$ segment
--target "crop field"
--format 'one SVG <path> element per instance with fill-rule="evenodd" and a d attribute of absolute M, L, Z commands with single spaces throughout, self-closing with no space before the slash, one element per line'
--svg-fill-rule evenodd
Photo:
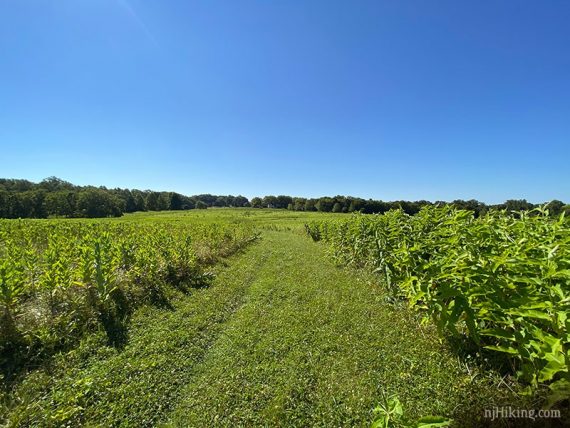
<path fill-rule="evenodd" d="M 471 212 L 450 208 L 425 207 L 415 216 L 396 210 L 380 215 L 341 214 L 265 209 L 213 209 L 178 212 L 135 213 L 111 219 L 0 220 L 1 389 L 0 423 L 11 426 L 370 426 L 411 427 L 564 426 L 570 386 L 570 221 L 563 216 L 552 216 L 540 209 L 525 213 L 490 212 L 476 219 Z M 561 416 L 548 420 L 485 420 L 483 410 L 499 406 L 561 409 Z"/>

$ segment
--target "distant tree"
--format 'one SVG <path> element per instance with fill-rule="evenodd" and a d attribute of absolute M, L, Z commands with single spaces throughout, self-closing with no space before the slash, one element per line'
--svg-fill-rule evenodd
<path fill-rule="evenodd" d="M 213 206 L 217 198 L 218 197 L 210 194 L 202 194 L 200 195 L 196 195 L 194 198 L 203 202 L 209 207 Z"/>
<path fill-rule="evenodd" d="M 171 210 L 182 210 L 183 206 L 183 202 L 182 195 L 179 194 L 174 192 L 170 192 L 169 195 L 169 205 L 168 209 Z"/>
<path fill-rule="evenodd" d="M 413 215 L 419 212 L 421 207 L 418 203 L 410 201 L 399 201 L 399 205 L 404 212 L 409 215 Z"/>
<path fill-rule="evenodd" d="M 297 198 L 293 198 L 293 210 L 298 211 L 304 211 L 306 202 L 306 198 L 301 198 L 295 197 Z"/>
<path fill-rule="evenodd" d="M 455 200 L 451 203 L 455 208 L 459 209 L 472 211 L 478 216 L 481 214 L 485 206 L 485 205 L 478 201 L 473 199 L 467 201 L 463 200 Z"/>
<path fill-rule="evenodd" d="M 79 193 L 77 197 L 77 206 L 78 214 L 83 217 L 93 218 L 98 217 L 116 217 L 122 215 L 124 207 L 121 206 L 121 200 L 117 197 L 101 189 L 91 188 L 93 189 L 84 190 Z"/>
<path fill-rule="evenodd" d="M 122 200 L 124 204 L 124 212 L 132 212 L 139 211 L 135 197 L 137 190 L 132 191 L 128 189 L 114 188 L 116 189 L 109 190 L 108 192 Z"/>
<path fill-rule="evenodd" d="M 2 187 L 2 190 L 0 190 L 0 218 L 10 218 L 10 193 L 5 190 L 4 191 Z"/>
<path fill-rule="evenodd" d="M 183 210 L 187 210 L 194 209 L 195 207 L 196 202 L 193 198 L 184 196 L 182 199 L 182 208 Z"/>
<path fill-rule="evenodd" d="M 19 193 L 13 194 L 12 201 L 12 218 L 32 218 L 35 204 L 34 197 L 34 191 L 26 191 Z"/>
<path fill-rule="evenodd" d="M 103 186 L 98 187 L 88 186 L 77 186 L 56 177 L 48 177 L 37 184 L 26 180 L 14 179 L 0 179 L 0 218 L 41 218 L 51 216 L 77 217 L 118 215 L 118 213 L 151 210 L 155 211 L 168 210 L 193 209 L 199 199 L 207 206 L 212 206 L 217 200 L 217 205 L 226 206 L 249 206 L 249 200 L 242 196 L 217 196 L 206 194 L 190 197 L 174 192 L 163 192 L 145 191 L 116 188 L 110 189 Z M 102 203 L 101 208 L 95 207 L 92 201 L 100 198 Z M 101 199 L 102 194 L 108 195 L 105 200 Z"/>
<path fill-rule="evenodd" d="M 170 205 L 170 192 L 159 192 L 158 205 L 158 211 L 168 210 Z"/>
<path fill-rule="evenodd" d="M 304 208 L 304 211 L 315 211 L 317 210 L 316 207 L 317 200 L 312 198 L 306 200 Z"/>
<path fill-rule="evenodd" d="M 251 201 L 251 207 L 254 208 L 261 208 L 263 207 L 263 203 L 262 199 L 258 197 L 254 197 Z"/>
<path fill-rule="evenodd" d="M 357 198 L 355 198 L 350 200 L 349 209 L 348 207 L 348 212 L 360 211 L 364 208 L 365 202 L 363 199 Z"/>
<path fill-rule="evenodd" d="M 281 195 L 280 195 L 276 197 L 275 202 L 275 208 L 279 208 L 286 209 L 290 203 L 291 205 L 293 201 L 293 198 L 289 196 Z"/>
<path fill-rule="evenodd" d="M 135 211 L 146 211 L 147 209 L 145 203 L 145 197 L 143 192 L 138 190 L 136 190 L 131 192 L 134 198 L 135 202 Z"/>
<path fill-rule="evenodd" d="M 559 216 L 564 211 L 565 205 L 562 201 L 558 200 L 552 200 L 546 206 L 549 211 L 550 215 L 555 216 Z"/>
<path fill-rule="evenodd" d="M 30 190 L 33 190 L 36 185 L 28 180 L 14 179 L 0 179 L 0 184 L 4 190 L 12 193 L 14 192 L 19 193 L 17 192 L 22 192 Z"/>
<path fill-rule="evenodd" d="M 147 210 L 152 211 L 158 211 L 160 208 L 160 194 L 159 192 L 147 191 L 146 197 L 145 200 L 145 206 Z"/>
<path fill-rule="evenodd" d="M 75 186 L 68 182 L 58 178 L 54 176 L 43 179 L 38 185 L 38 187 L 44 189 L 49 192 L 59 191 L 66 190 L 75 190 Z"/>
<path fill-rule="evenodd" d="M 503 204 L 503 208 L 507 210 L 508 211 L 521 211 L 530 210 L 534 208 L 535 206 L 527 201 L 526 199 L 522 199 L 518 200 L 508 200 Z"/>
<path fill-rule="evenodd" d="M 217 207 L 224 207 L 228 206 L 227 197 L 222 196 L 218 196 L 220 197 L 217 197 L 213 205 Z"/>
<path fill-rule="evenodd" d="M 61 191 L 51 192 L 46 195 L 45 204 L 46 211 L 48 216 L 58 216 L 73 217 L 76 211 L 76 192 L 63 190 Z"/>
<path fill-rule="evenodd" d="M 277 197 L 269 195 L 270 196 L 266 196 L 262 199 L 262 203 L 263 207 L 270 208 L 276 208 L 277 206 Z"/>
<path fill-rule="evenodd" d="M 0 179 L 0 218 L 42 218 L 47 216 L 86 217 L 112 216 L 120 215 L 124 212 L 192 209 L 197 208 L 201 209 L 214 206 L 242 207 L 246 206 L 279 208 L 299 211 L 346 212 L 360 211 L 364 213 L 382 213 L 392 209 L 401 209 L 411 215 L 416 214 L 423 207 L 432 203 L 425 201 L 398 201 L 386 202 L 379 200 L 367 200 L 339 195 L 332 197 L 323 197 L 318 199 L 294 198 L 284 195 L 252 198 L 251 203 L 244 196 L 202 194 L 190 197 L 174 192 L 159 192 L 100 187 L 86 186 L 77 186 L 56 177 L 48 177 L 37 184 L 27 180 L 15 179 Z M 535 205 L 523 199 L 517 200 L 510 200 L 498 205 L 488 205 L 473 199 L 471 200 L 456 200 L 450 203 L 443 201 L 434 202 L 438 206 L 452 205 L 456 208 L 473 211 L 475 216 L 484 215 L 488 209 L 504 209 L 511 212 L 534 209 Z M 570 206 L 559 200 L 553 200 L 546 205 L 552 216 L 565 212 L 570 216 Z"/>
<path fill-rule="evenodd" d="M 245 207 L 249 205 L 249 202 L 247 198 L 243 196 L 239 195 L 235 197 L 233 202 L 235 207 Z"/>
<path fill-rule="evenodd" d="M 334 210 L 334 207 L 338 202 L 339 206 L 338 208 L 340 210 L 337 212 L 348 212 L 348 208 L 350 204 L 350 200 L 346 197 L 341 195 L 337 195 L 333 198 L 333 206 L 332 210 Z"/>
<path fill-rule="evenodd" d="M 392 203 L 369 199 L 369 200 L 365 201 L 362 210 L 362 212 L 369 214 L 376 213 L 383 213 L 388 211 L 391 209 L 396 209 L 400 208 L 400 203 L 396 202 Z"/>
<path fill-rule="evenodd" d="M 315 205 L 315 208 L 320 212 L 331 212 L 333 207 L 334 203 L 333 199 L 328 197 L 323 197 L 319 199 Z"/>

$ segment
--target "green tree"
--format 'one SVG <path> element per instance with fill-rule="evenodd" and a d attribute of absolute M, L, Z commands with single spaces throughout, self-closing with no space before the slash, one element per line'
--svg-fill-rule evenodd
<path fill-rule="evenodd" d="M 247 198 L 243 196 L 239 195 L 234 198 L 234 206 L 239 207 L 245 207 L 249 205 L 249 202 Z"/>
<path fill-rule="evenodd" d="M 68 182 L 58 178 L 54 176 L 43 179 L 38 185 L 38 187 L 43 189 L 49 192 L 61 191 L 65 190 L 70 191 L 75 190 L 75 186 Z"/>
<path fill-rule="evenodd" d="M 179 194 L 174 192 L 170 192 L 169 195 L 169 210 L 181 210 L 183 206 L 183 202 L 182 195 Z"/>
<path fill-rule="evenodd" d="M 54 216 L 59 216 L 72 217 L 76 211 L 76 192 L 63 190 L 49 193 L 46 195 L 45 204 L 47 215 Z"/>
<path fill-rule="evenodd" d="M 508 200 L 503 204 L 503 208 L 507 210 L 508 211 L 524 211 L 533 209 L 535 206 L 527 201 L 526 199 L 521 199 L 519 200 Z"/>
<path fill-rule="evenodd" d="M 100 217 L 114 217 L 121 216 L 124 209 L 123 202 L 117 197 L 101 189 L 92 188 L 79 193 L 77 199 L 77 206 L 78 214 L 83 217 L 93 218 Z"/>
<path fill-rule="evenodd" d="M 276 197 L 275 202 L 275 208 L 287 209 L 285 208 L 287 208 L 290 203 L 291 205 L 293 200 L 291 196 L 280 195 Z"/>
<path fill-rule="evenodd" d="M 214 203 L 214 206 L 219 207 L 224 207 L 228 206 L 228 202 L 226 197 L 222 196 L 218 196 L 220 197 L 217 197 Z"/>
<path fill-rule="evenodd" d="M 263 203 L 262 199 L 258 197 L 253 197 L 251 201 L 251 207 L 254 208 L 262 208 L 263 204 Z"/>
<path fill-rule="evenodd" d="M 315 205 L 316 209 L 320 212 L 331 212 L 331 211 L 333 207 L 334 203 L 333 199 L 328 197 L 323 197 L 319 199 Z"/>
<path fill-rule="evenodd" d="M 562 201 L 558 200 L 551 200 L 547 205 L 550 215 L 555 216 L 559 216 L 564 210 L 565 205 Z"/>
<path fill-rule="evenodd" d="M 296 211 L 302 211 L 305 209 L 306 199 L 307 198 L 294 198 L 293 201 L 293 209 Z"/>
<path fill-rule="evenodd" d="M 349 209 L 348 207 L 348 212 L 360 211 L 364 208 L 365 202 L 363 199 L 357 198 L 355 198 L 350 200 Z"/>
<path fill-rule="evenodd" d="M 277 197 L 269 195 L 267 196 L 265 196 L 262 201 L 262 204 L 264 208 L 276 208 L 277 206 Z"/>
<path fill-rule="evenodd" d="M 159 200 L 160 196 L 159 192 L 147 191 L 145 202 L 146 209 L 150 211 L 158 211 L 160 206 L 160 204 Z"/>
<path fill-rule="evenodd" d="M 0 218 L 9 218 L 10 216 L 10 194 L 6 191 L 2 189 L 0 191 Z"/>
<path fill-rule="evenodd" d="M 133 195 L 135 202 L 135 210 L 133 211 L 146 211 L 145 200 L 144 193 L 139 190 L 135 190 L 130 193 Z"/>
<path fill-rule="evenodd" d="M 305 203 L 304 210 L 305 211 L 316 211 L 316 204 L 317 200 L 315 199 L 307 199 Z"/>

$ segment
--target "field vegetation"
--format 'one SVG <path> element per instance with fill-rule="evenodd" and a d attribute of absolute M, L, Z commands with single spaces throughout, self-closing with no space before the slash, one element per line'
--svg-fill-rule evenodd
<path fill-rule="evenodd" d="M 427 207 L 413 217 L 400 210 L 378 215 L 331 213 L 253 208 L 142 212 L 106 219 L 0 220 L 2 342 L 1 421 L 10 427 L 99 426 L 370 426 L 374 421 L 396 427 L 417 426 L 418 421 L 450 421 L 456 427 L 561 426 L 562 419 L 531 421 L 488 421 L 482 411 L 495 405 L 534 409 L 550 403 L 560 408 L 567 379 L 568 331 L 564 314 L 568 312 L 568 219 L 538 211 L 528 214 L 492 212 L 482 216 L 448 207 Z M 546 392 L 557 393 L 558 404 L 545 402 Z"/>
<path fill-rule="evenodd" d="M 135 308 L 146 303 L 167 304 L 171 289 L 185 290 L 206 285 L 210 280 L 208 266 L 240 249 L 256 238 L 254 230 L 246 225 L 213 224 L 188 226 L 170 222 L 148 223 L 97 221 L 68 221 L 0 220 L 0 303 L 2 308 L 0 328 L 0 352 L 2 372 L 9 381 L 25 365 L 36 364 L 44 358 L 72 345 L 86 332 L 103 327 L 111 344 L 120 345 L 124 340 L 124 334 L 129 317 Z"/>
<path fill-rule="evenodd" d="M 442 334 L 455 338 L 464 348 L 491 351 L 494 359 L 533 389 L 547 385 L 551 389 L 551 403 L 570 398 L 570 220 L 563 215 L 553 219 L 545 209 L 523 212 L 494 211 L 475 219 L 473 212 L 446 207 L 424 207 L 416 216 L 410 216 L 399 210 L 376 216 L 361 215 L 334 221 L 315 222 L 307 226 L 307 232 L 315 240 L 323 240 L 329 244 L 332 257 L 340 264 L 366 268 L 378 274 L 396 298 L 403 298 L 435 323 Z M 505 358 L 495 359 L 494 352 Z"/>

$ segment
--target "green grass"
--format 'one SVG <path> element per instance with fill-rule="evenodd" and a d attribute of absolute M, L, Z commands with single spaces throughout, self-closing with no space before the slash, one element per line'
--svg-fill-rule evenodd
<path fill-rule="evenodd" d="M 373 419 L 371 411 L 383 393 L 398 394 L 408 412 L 408 418 L 416 419 L 424 415 L 441 414 L 459 417 L 464 427 L 477 423 L 472 415 L 482 414 L 481 407 L 488 404 L 509 401 L 508 393 L 490 387 L 499 380 L 491 376 L 471 372 L 443 345 L 436 341 L 433 329 L 419 327 L 417 320 L 407 309 L 388 302 L 384 293 L 368 276 L 340 270 L 325 260 L 323 249 L 292 233 L 266 233 L 262 247 L 269 256 L 247 293 L 246 303 L 230 320 L 184 390 L 184 398 L 174 413 L 173 426 L 210 426 L 217 424 L 228 426 L 367 426 Z"/>
<path fill-rule="evenodd" d="M 290 211 L 274 209 L 230 208 L 213 208 L 207 210 L 173 211 L 151 212 L 137 213 L 127 214 L 118 219 L 107 219 L 107 221 L 132 222 L 159 222 L 163 221 L 167 222 L 200 223 L 208 224 L 211 223 L 250 223 L 262 229 L 299 230 L 303 229 L 304 224 L 310 221 L 339 218 L 346 218 L 348 214 Z"/>
<path fill-rule="evenodd" d="M 61 355 L 49 365 L 33 372 L 18 386 L 7 413 L 11 426 L 154 426 L 161 423 L 179 426 L 368 426 L 373 419 L 372 410 L 384 394 L 398 394 L 409 421 L 432 413 L 456 418 L 459 427 L 489 426 L 481 420 L 482 408 L 508 403 L 529 408 L 506 387 L 498 387 L 500 376 L 467 363 L 440 340 L 431 326 L 421 327 L 415 314 L 401 303 L 393 301 L 371 275 L 335 267 L 325 253 L 325 247 L 298 233 L 309 217 L 325 215 L 265 210 L 236 210 L 222 209 L 182 213 L 134 214 L 115 221 L 160 221 L 169 217 L 182 222 L 253 222 L 265 230 L 260 241 L 215 267 L 217 276 L 210 287 L 191 291 L 190 295 L 178 294 L 171 300 L 172 307 L 145 306 L 136 312 L 129 327 L 127 345 L 121 349 L 108 347 L 102 334 L 88 336 L 77 350 Z"/>

